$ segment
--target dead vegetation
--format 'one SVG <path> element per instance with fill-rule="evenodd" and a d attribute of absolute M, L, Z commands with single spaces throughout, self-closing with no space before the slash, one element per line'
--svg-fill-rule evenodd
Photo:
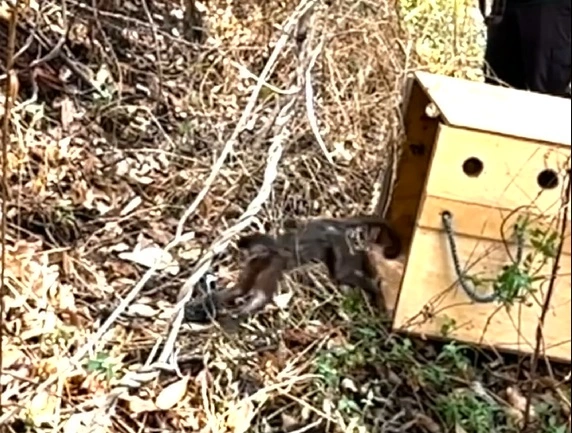
<path fill-rule="evenodd" d="M 114 1 L 27 2 L 19 17 L 16 50 L 22 50 L 16 61 L 21 93 L 10 116 L 11 134 L 7 157 L 8 190 L 2 357 L 2 423 L 4 431 L 221 432 L 517 432 L 524 412 L 520 386 L 527 383 L 525 364 L 456 344 L 436 345 L 390 334 L 386 323 L 358 300 L 340 293 L 317 268 L 289 275 L 275 306 L 251 321 L 236 334 L 181 324 L 180 314 L 171 322 L 176 307 L 193 296 L 194 285 L 208 269 L 216 274 L 221 285 L 234 280 L 237 270 L 236 252 L 229 241 L 238 231 L 257 226 L 276 231 L 286 218 L 314 215 L 347 215 L 368 210 L 374 205 L 375 185 L 387 162 L 386 152 L 400 137 L 399 103 L 406 72 L 436 60 L 469 77 L 479 61 L 474 51 L 466 58 L 463 31 L 434 40 L 454 41 L 444 57 L 422 50 L 427 44 L 425 17 L 413 22 L 415 8 L 425 11 L 429 3 L 407 4 L 406 28 L 400 25 L 399 6 L 390 1 L 245 1 L 185 2 Z M 565 433 L 570 410 L 569 379 L 551 369 L 536 385 L 534 431 Z M 4 61 L 10 8 L 2 1 L 0 41 Z M 188 22 L 204 26 L 203 33 Z"/>

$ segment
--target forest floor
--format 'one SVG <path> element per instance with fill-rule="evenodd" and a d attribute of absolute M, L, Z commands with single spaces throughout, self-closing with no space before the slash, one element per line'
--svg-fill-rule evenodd
<path fill-rule="evenodd" d="M 2 356 L 2 431 L 15 432 L 352 432 L 504 433 L 522 431 L 527 396 L 532 396 L 529 431 L 544 433 L 570 432 L 570 368 L 542 363 L 532 378 L 528 358 L 500 355 L 456 342 L 437 343 L 391 333 L 389 321 L 360 298 L 345 294 L 316 266 L 287 274 L 275 304 L 229 335 L 214 325 L 201 326 L 172 321 L 179 300 L 189 300 L 207 270 L 222 286 L 235 280 L 240 262 L 232 240 L 239 231 L 260 227 L 275 233 L 286 219 L 321 215 L 340 216 L 373 211 L 380 175 L 392 162 L 386 157 L 403 136 L 399 106 L 407 74 L 417 68 L 479 81 L 483 39 L 472 12 L 459 2 L 391 2 L 383 0 L 294 1 L 218 0 L 195 4 L 196 14 L 186 14 L 183 2 L 145 0 L 84 2 L 75 0 L 31 2 L 19 14 L 16 41 L 19 95 L 10 114 L 10 140 L 5 161 L 8 187 Z M 0 39 L 8 41 L 9 7 L 0 1 Z M 6 62 L 8 44 L 0 43 L 1 61 Z M 207 29 L 202 33 L 188 24 L 193 21 Z M 24 66 L 36 61 L 33 75 Z"/>

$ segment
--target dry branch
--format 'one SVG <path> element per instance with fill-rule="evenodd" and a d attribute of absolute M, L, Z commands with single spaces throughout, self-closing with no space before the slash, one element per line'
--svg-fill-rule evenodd
<path fill-rule="evenodd" d="M 225 145 L 213 167 L 211 172 L 206 181 L 204 186 L 190 206 L 186 210 L 177 227 L 176 238 L 182 234 L 184 225 L 206 195 L 220 171 L 226 159 L 231 152 L 240 133 L 246 125 L 254 109 L 260 92 L 268 75 L 274 66 L 276 61 L 282 50 L 290 38 L 293 29 L 300 18 L 305 12 L 313 7 L 315 0 L 303 0 L 282 27 L 282 35 L 277 42 L 267 62 L 258 79 L 255 87 L 243 112 L 231 136 Z"/>
<path fill-rule="evenodd" d="M 3 370 L 4 322 L 5 314 L 4 309 L 4 305 L 6 265 L 6 253 L 7 205 L 10 196 L 8 186 L 8 149 L 10 145 L 10 123 L 12 110 L 18 93 L 18 82 L 16 74 L 13 69 L 14 65 L 14 57 L 16 33 L 16 29 L 18 22 L 18 10 L 17 6 L 12 6 L 9 24 L 8 41 L 6 52 L 6 74 L 4 114 L 2 128 L 2 194 L 1 246 L 0 294 L 0 375 Z M 0 383 L 0 418 L 3 418 L 3 410 L 2 395 L 4 395 L 4 387 Z"/>
<path fill-rule="evenodd" d="M 196 264 L 193 273 L 181 290 L 180 300 L 175 309 L 177 313 L 159 359 L 141 371 L 129 374 L 122 381 L 108 396 L 105 404 L 94 413 L 89 427 L 92 432 L 109 424 L 108 418 L 117 399 L 131 388 L 135 388 L 158 376 L 157 366 L 169 365 L 172 358 L 175 341 L 183 319 L 182 307 L 192 296 L 192 289 L 212 264 L 213 257 L 226 249 L 230 239 L 250 225 L 253 219 L 267 200 L 272 190 L 272 184 L 277 175 L 278 166 L 283 150 L 283 144 L 290 134 L 286 125 L 293 114 L 293 108 L 297 100 L 296 94 L 290 93 L 275 122 L 276 135 L 271 139 L 263 182 L 257 195 L 235 225 L 225 231 L 211 246 L 208 251 Z M 181 232 L 185 222 L 205 196 L 224 163 L 225 158 L 232 150 L 236 138 L 248 120 L 255 106 L 258 94 L 264 83 L 265 78 L 288 40 L 289 36 L 299 17 L 312 7 L 314 1 L 304 1 L 285 23 L 283 35 L 278 42 L 260 77 L 234 132 L 214 165 L 205 185 L 195 200 L 184 213 L 179 222 L 175 237 L 164 250 L 168 251 L 185 240 L 186 235 Z M 74 362 L 80 361 L 108 330 L 111 325 L 134 299 L 155 270 L 157 265 L 149 269 L 139 282 L 122 301 L 94 336 L 89 343 L 80 349 L 74 358 Z M 52 379 L 44 382 L 44 387 L 50 384 Z"/>

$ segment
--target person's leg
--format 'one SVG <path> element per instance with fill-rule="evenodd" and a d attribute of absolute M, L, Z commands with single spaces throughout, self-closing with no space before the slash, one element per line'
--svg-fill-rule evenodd
<path fill-rule="evenodd" d="M 565 0 L 560 2 L 555 2 L 520 8 L 518 12 L 518 20 L 523 44 L 522 49 L 526 79 L 526 88 L 532 91 L 559 96 L 567 96 L 572 73 L 571 32 L 571 0 Z"/>
<path fill-rule="evenodd" d="M 487 30 L 487 43 L 485 53 L 485 82 L 491 84 L 504 84 L 514 88 L 525 89 L 524 63 L 523 62 L 519 28 L 516 14 L 511 10 L 506 10 L 500 23 L 490 25 Z"/>

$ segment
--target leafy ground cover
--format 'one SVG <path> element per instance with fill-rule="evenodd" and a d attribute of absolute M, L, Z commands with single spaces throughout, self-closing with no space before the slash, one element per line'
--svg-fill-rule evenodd
<path fill-rule="evenodd" d="M 388 165 L 387 152 L 402 136 L 399 114 L 400 95 L 408 72 L 419 68 L 479 80 L 483 32 L 473 10 L 461 2 L 313 1 L 159 1 L 27 1 L 18 19 L 16 66 L 37 61 L 34 75 L 21 68 L 19 97 L 10 115 L 11 135 L 6 159 L 8 188 L 2 363 L 2 424 L 8 432 L 86 431 L 133 432 L 407 432 L 504 433 L 521 431 L 526 390 L 534 384 L 532 432 L 551 433 L 570 431 L 570 370 L 556 365 L 534 378 L 527 377 L 528 361 L 489 353 L 454 342 L 439 344 L 391 334 L 387 320 L 328 281 L 319 266 L 290 274 L 282 285 L 278 302 L 230 336 L 213 326 L 197 327 L 171 320 L 178 301 L 190 298 L 193 284 L 209 268 L 223 285 L 236 279 L 237 252 L 228 240 L 241 229 L 260 226 L 276 231 L 287 218 L 311 215 L 344 215 L 372 210 L 381 171 Z M 9 7 L 2 2 L 0 40 L 8 41 Z M 193 22 L 207 28 L 204 33 L 192 28 Z M 0 42 L 4 61 L 8 44 Z"/>

